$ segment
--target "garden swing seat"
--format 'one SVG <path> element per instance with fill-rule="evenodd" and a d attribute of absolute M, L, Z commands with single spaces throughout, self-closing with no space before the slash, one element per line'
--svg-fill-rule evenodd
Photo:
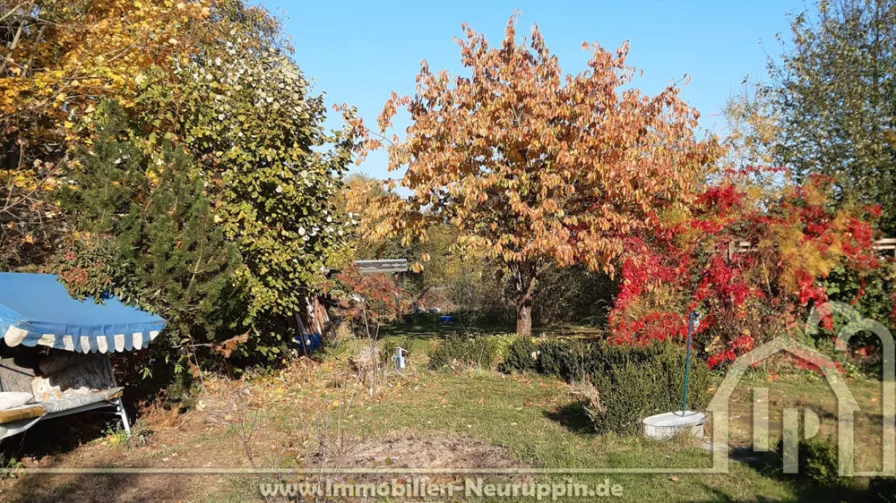
<path fill-rule="evenodd" d="M 101 305 L 90 299 L 82 301 L 72 298 L 54 275 L 9 273 L 0 273 L 0 349 L 10 357 L 0 359 L 0 393 L 26 393 L 32 397 L 27 403 L 0 411 L 0 439 L 24 432 L 40 421 L 100 409 L 107 409 L 119 416 L 126 434 L 130 435 L 130 426 L 121 398 L 123 390 L 115 380 L 109 353 L 144 349 L 163 328 L 165 321 L 157 316 L 123 304 L 114 297 L 106 298 Z"/>

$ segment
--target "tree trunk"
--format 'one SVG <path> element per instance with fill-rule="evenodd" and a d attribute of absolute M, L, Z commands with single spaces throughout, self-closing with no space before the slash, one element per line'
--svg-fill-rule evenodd
<path fill-rule="evenodd" d="M 516 310 L 516 315 L 517 324 L 516 331 L 518 335 L 526 337 L 531 336 L 532 332 L 532 306 L 533 296 L 537 280 L 536 278 L 538 270 L 536 265 L 528 263 L 511 267 L 515 275 L 517 295 Z"/>
<path fill-rule="evenodd" d="M 531 311 L 532 309 L 531 300 L 524 304 L 517 304 L 516 333 L 521 336 L 531 336 L 532 332 L 532 328 Z"/>

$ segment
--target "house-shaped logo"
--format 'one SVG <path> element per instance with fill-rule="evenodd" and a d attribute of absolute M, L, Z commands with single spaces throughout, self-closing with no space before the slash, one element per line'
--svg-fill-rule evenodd
<path fill-rule="evenodd" d="M 849 305 L 831 302 L 814 309 L 806 325 L 806 332 L 810 334 L 817 332 L 821 317 L 834 313 L 844 316 L 848 321 L 837 337 L 837 349 L 845 350 L 851 337 L 861 332 L 874 333 L 881 341 L 883 366 L 882 429 L 882 470 L 878 472 L 856 472 L 854 453 L 854 415 L 860 408 L 831 358 L 787 336 L 781 336 L 739 357 L 734 363 L 710 403 L 707 410 L 712 416 L 712 441 L 713 463 L 711 471 L 715 473 L 727 473 L 729 460 L 729 399 L 747 369 L 778 353 L 788 353 L 798 358 L 811 362 L 819 367 L 837 399 L 837 440 L 839 472 L 840 476 L 896 476 L 896 410 L 894 340 L 889 330 L 878 322 L 863 318 Z M 798 463 L 797 456 L 800 433 L 798 409 L 785 409 L 783 416 L 783 456 L 785 473 L 796 473 Z M 754 389 L 753 432 L 753 446 L 755 451 L 768 451 L 768 389 Z M 804 412 L 803 438 L 809 438 L 818 432 L 819 423 L 818 416 L 807 408 Z"/>

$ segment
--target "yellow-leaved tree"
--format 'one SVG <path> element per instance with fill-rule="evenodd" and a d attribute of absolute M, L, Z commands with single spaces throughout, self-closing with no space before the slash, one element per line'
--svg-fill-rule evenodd
<path fill-rule="evenodd" d="M 531 334 L 532 301 L 540 272 L 550 264 L 565 266 L 578 263 L 612 273 L 614 260 L 622 253 L 626 236 L 670 211 L 685 211 L 704 175 L 721 151 L 713 136 L 703 141 L 694 134 L 699 115 L 679 97 L 679 89 L 672 85 L 651 98 L 629 85 L 636 70 L 626 65 L 627 44 L 612 53 L 595 44 L 583 46 L 592 53 L 586 71 L 564 76 L 556 56 L 551 54 L 536 26 L 528 43 L 516 43 L 515 16 L 509 20 L 501 47 L 490 47 L 485 38 L 464 24 L 465 39 L 458 41 L 466 75 L 453 77 L 444 71 L 433 73 L 423 61 L 414 96 L 391 95 L 378 121 L 378 132 L 368 130 L 360 119 L 355 122 L 356 133 L 366 137 L 360 147 L 360 160 L 372 149 L 387 148 L 390 170 L 406 169 L 398 184 L 411 194 L 407 198 L 391 193 L 370 205 L 362 216 L 363 231 L 374 237 L 399 236 L 405 241 L 424 240 L 431 221 L 447 222 L 459 232 L 455 251 L 477 249 L 500 261 L 515 285 L 518 334 Z M 403 137 L 389 133 L 394 116 L 402 106 L 410 116 L 410 124 Z"/>
<path fill-rule="evenodd" d="M 92 120 L 100 100 L 114 98 L 127 108 L 133 108 L 142 70 L 154 66 L 172 70 L 177 62 L 195 51 L 197 23 L 204 22 L 211 16 L 210 2 L 174 2 L 170 0 L 148 0 L 140 2 L 129 0 L 13 0 L 0 3 L 0 35 L 4 42 L 0 55 L 0 234 L 0 268 L 10 268 L 40 265 L 46 261 L 65 227 L 58 209 L 50 196 L 63 182 L 62 170 L 74 162 L 73 149 L 90 143 L 93 136 Z"/>

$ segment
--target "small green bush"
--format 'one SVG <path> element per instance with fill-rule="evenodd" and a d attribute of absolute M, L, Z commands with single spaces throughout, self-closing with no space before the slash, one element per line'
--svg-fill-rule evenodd
<path fill-rule="evenodd" d="M 544 374 L 557 376 L 567 380 L 573 380 L 580 376 L 582 364 L 581 359 L 581 345 L 576 342 L 565 339 L 548 339 L 539 344 L 539 371 Z"/>
<path fill-rule="evenodd" d="M 660 401 L 656 391 L 660 385 L 651 373 L 642 373 L 641 368 L 629 362 L 611 369 L 608 374 L 591 376 L 592 385 L 598 390 L 603 408 L 598 412 L 591 411 L 589 415 L 595 430 L 601 433 L 612 432 L 620 434 L 637 434 L 642 419 L 661 411 L 669 411 L 669 407 L 656 406 Z"/>
<path fill-rule="evenodd" d="M 869 501 L 876 503 L 896 503 L 896 477 L 876 477 L 871 479 L 868 490 L 869 496 Z"/>
<path fill-rule="evenodd" d="M 585 374 L 599 393 L 602 410 L 591 417 L 597 432 L 614 432 L 620 434 L 635 434 L 641 429 L 641 420 L 651 415 L 680 409 L 683 392 L 685 353 L 681 347 L 670 343 L 642 347 L 610 346 L 605 344 L 595 345 L 584 356 Z M 704 361 L 692 356 L 689 378 L 688 399 L 688 410 L 701 410 L 709 400 L 709 371 Z"/>
<path fill-rule="evenodd" d="M 838 460 L 836 443 L 830 439 L 819 439 L 813 438 L 800 443 L 799 450 L 799 465 L 800 473 L 817 484 L 828 487 L 835 487 L 841 485 L 842 480 L 838 472 Z"/>
<path fill-rule="evenodd" d="M 521 338 L 514 333 L 489 333 L 487 336 L 493 343 L 496 349 L 495 358 L 494 362 L 497 364 L 505 360 L 512 344 Z M 475 337 L 482 337 L 486 336 L 485 334 L 476 334 Z"/>
<path fill-rule="evenodd" d="M 436 370 L 448 367 L 472 367 L 486 369 L 492 369 L 497 363 L 500 350 L 499 342 L 488 336 L 483 336 L 470 338 L 458 336 L 452 336 L 441 341 L 436 348 L 429 352 L 429 367 Z"/>
<path fill-rule="evenodd" d="M 504 360 L 500 366 L 500 370 L 506 373 L 534 371 L 538 369 L 538 347 L 530 337 L 519 337 L 512 342 L 508 347 Z"/>
<path fill-rule="evenodd" d="M 808 480 L 819 486 L 832 488 L 844 485 L 848 479 L 839 476 L 837 446 L 833 439 L 817 437 L 798 442 L 798 477 Z M 783 455 L 783 439 L 778 442 L 777 452 Z M 797 436 L 803 436 L 800 431 Z"/>

